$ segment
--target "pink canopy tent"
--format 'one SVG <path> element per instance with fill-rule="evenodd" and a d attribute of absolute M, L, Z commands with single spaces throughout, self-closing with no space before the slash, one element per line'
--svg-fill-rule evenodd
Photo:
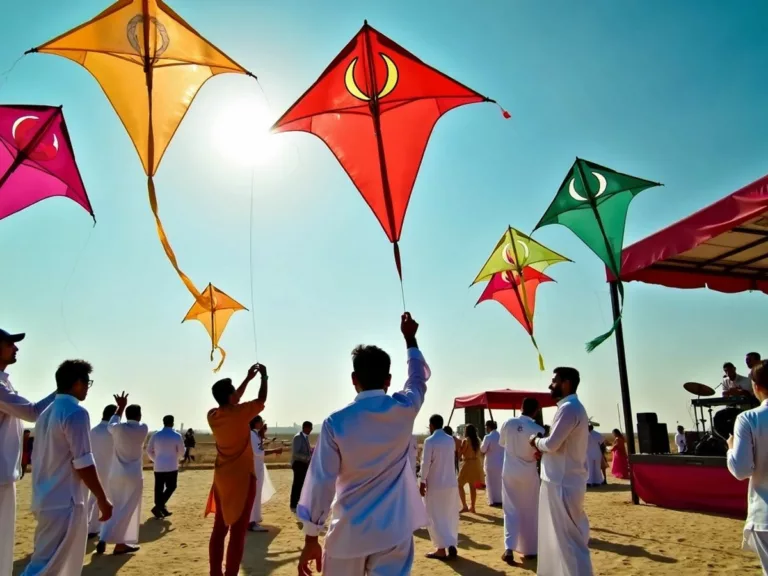
<path fill-rule="evenodd" d="M 683 289 L 705 288 L 726 293 L 735 293 L 754 290 L 768 293 L 768 174 L 741 189 L 623 250 L 621 261 L 621 281 L 626 282 L 636 281 Z M 631 454 L 635 452 L 634 433 L 622 326 L 620 322 L 615 332 L 621 390 L 628 450 Z M 618 319 L 619 309 L 618 285 L 611 272 L 606 269 L 607 279 L 610 283 L 614 319 Z M 633 499 L 637 504 L 637 497 L 633 490 Z"/>

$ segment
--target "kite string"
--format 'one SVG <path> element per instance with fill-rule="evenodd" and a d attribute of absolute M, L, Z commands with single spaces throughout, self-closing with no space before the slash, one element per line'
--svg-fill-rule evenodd
<path fill-rule="evenodd" d="M 79 252 L 72 270 L 66 283 L 63 289 L 61 300 L 60 309 L 61 318 L 64 334 L 67 340 L 77 353 L 81 354 L 78 348 L 71 338 L 67 326 L 65 311 L 65 300 L 68 289 L 75 275 L 83 256 L 89 245 L 95 229 L 95 222 L 94 225 L 91 229 L 85 242 Z"/>
<path fill-rule="evenodd" d="M 250 221 L 249 234 L 249 258 L 250 280 L 251 313 L 254 347 L 255 359 L 258 359 L 258 345 L 255 312 L 256 306 L 255 299 L 255 295 L 253 261 L 253 240 L 254 218 L 254 192 L 255 166 L 253 166 L 251 172 L 250 195 L 250 206 L 249 217 Z"/>
<path fill-rule="evenodd" d="M 20 60 L 24 58 L 24 55 L 22 55 L 14 61 L 10 68 L 1 74 L 0 75 L 0 89 L 4 86 L 7 81 L 9 76 L 16 66 Z"/>

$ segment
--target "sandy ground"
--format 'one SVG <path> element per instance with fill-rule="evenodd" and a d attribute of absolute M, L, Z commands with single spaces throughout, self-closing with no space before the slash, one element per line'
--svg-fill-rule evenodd
<path fill-rule="evenodd" d="M 679 576 L 707 574 L 732 574 L 741 576 L 761 573 L 757 558 L 740 550 L 742 521 L 709 515 L 671 511 L 631 504 L 627 484 L 615 484 L 588 493 L 586 504 L 592 531 L 591 547 L 595 574 L 612 576 L 636 574 L 675 574 Z M 142 576 L 207 574 L 207 545 L 213 519 L 202 519 L 202 511 L 212 477 L 212 471 L 184 471 L 179 478 L 179 488 L 168 506 L 175 514 L 165 521 L 150 519 L 153 479 L 151 473 L 146 473 L 142 515 L 146 519 L 141 530 L 141 551 L 132 557 L 93 556 L 93 543 L 88 547 L 83 574 L 87 576 L 120 574 Z M 477 576 L 534 573 L 535 563 L 519 568 L 509 567 L 500 560 L 503 549 L 503 531 L 500 510 L 486 507 L 482 491 L 477 515 L 463 515 L 460 527 L 460 560 L 450 564 L 424 559 L 431 547 L 425 530 L 417 533 L 414 575 L 446 576 L 455 574 Z M 271 476 L 278 493 L 265 508 L 265 524 L 271 527 L 267 534 L 249 534 L 241 575 L 294 575 L 303 538 L 287 504 L 291 478 L 290 470 L 271 470 Z M 28 476 L 18 484 L 18 514 L 15 549 L 15 575 L 19 574 L 27 562 L 32 549 L 35 523 L 30 511 L 30 480 Z"/>

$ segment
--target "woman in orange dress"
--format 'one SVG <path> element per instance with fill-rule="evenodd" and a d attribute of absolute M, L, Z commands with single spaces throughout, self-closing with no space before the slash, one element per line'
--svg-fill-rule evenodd
<path fill-rule="evenodd" d="M 484 482 L 484 475 L 480 453 L 480 442 L 475 425 L 468 424 L 465 430 L 465 437 L 462 441 L 460 450 L 461 464 L 458 477 L 459 493 L 462 504 L 462 508 L 461 512 L 470 512 L 475 513 L 475 508 L 477 495 L 476 484 Z M 469 484 L 470 498 L 470 508 L 467 507 L 466 498 L 464 487 L 465 484 Z"/>

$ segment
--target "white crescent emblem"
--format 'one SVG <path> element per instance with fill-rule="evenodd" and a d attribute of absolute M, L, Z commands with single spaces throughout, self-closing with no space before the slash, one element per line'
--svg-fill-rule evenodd
<path fill-rule="evenodd" d="M 522 246 L 523 249 L 525 254 L 523 261 L 527 260 L 530 254 L 528 246 L 522 241 L 517 239 L 517 243 Z"/>
<path fill-rule="evenodd" d="M 607 187 L 607 182 L 604 176 L 601 174 L 593 171 L 592 173 L 597 180 L 599 185 L 598 191 L 595 195 L 595 199 L 602 195 L 606 191 Z M 569 195 L 575 200 L 581 202 L 588 201 L 588 198 L 583 197 L 576 191 L 575 186 L 575 178 L 572 178 L 569 184 Z"/>
<path fill-rule="evenodd" d="M 512 249 L 512 245 L 508 243 L 504 247 L 502 253 L 502 258 L 506 263 L 511 265 L 516 264 L 513 259 L 513 255 L 514 253 Z"/>
<path fill-rule="evenodd" d="M 28 119 L 34 120 L 38 120 L 40 119 L 36 116 L 22 116 L 15 121 L 12 126 L 12 137 L 15 141 L 16 137 L 16 132 L 19 125 L 24 121 Z"/>

